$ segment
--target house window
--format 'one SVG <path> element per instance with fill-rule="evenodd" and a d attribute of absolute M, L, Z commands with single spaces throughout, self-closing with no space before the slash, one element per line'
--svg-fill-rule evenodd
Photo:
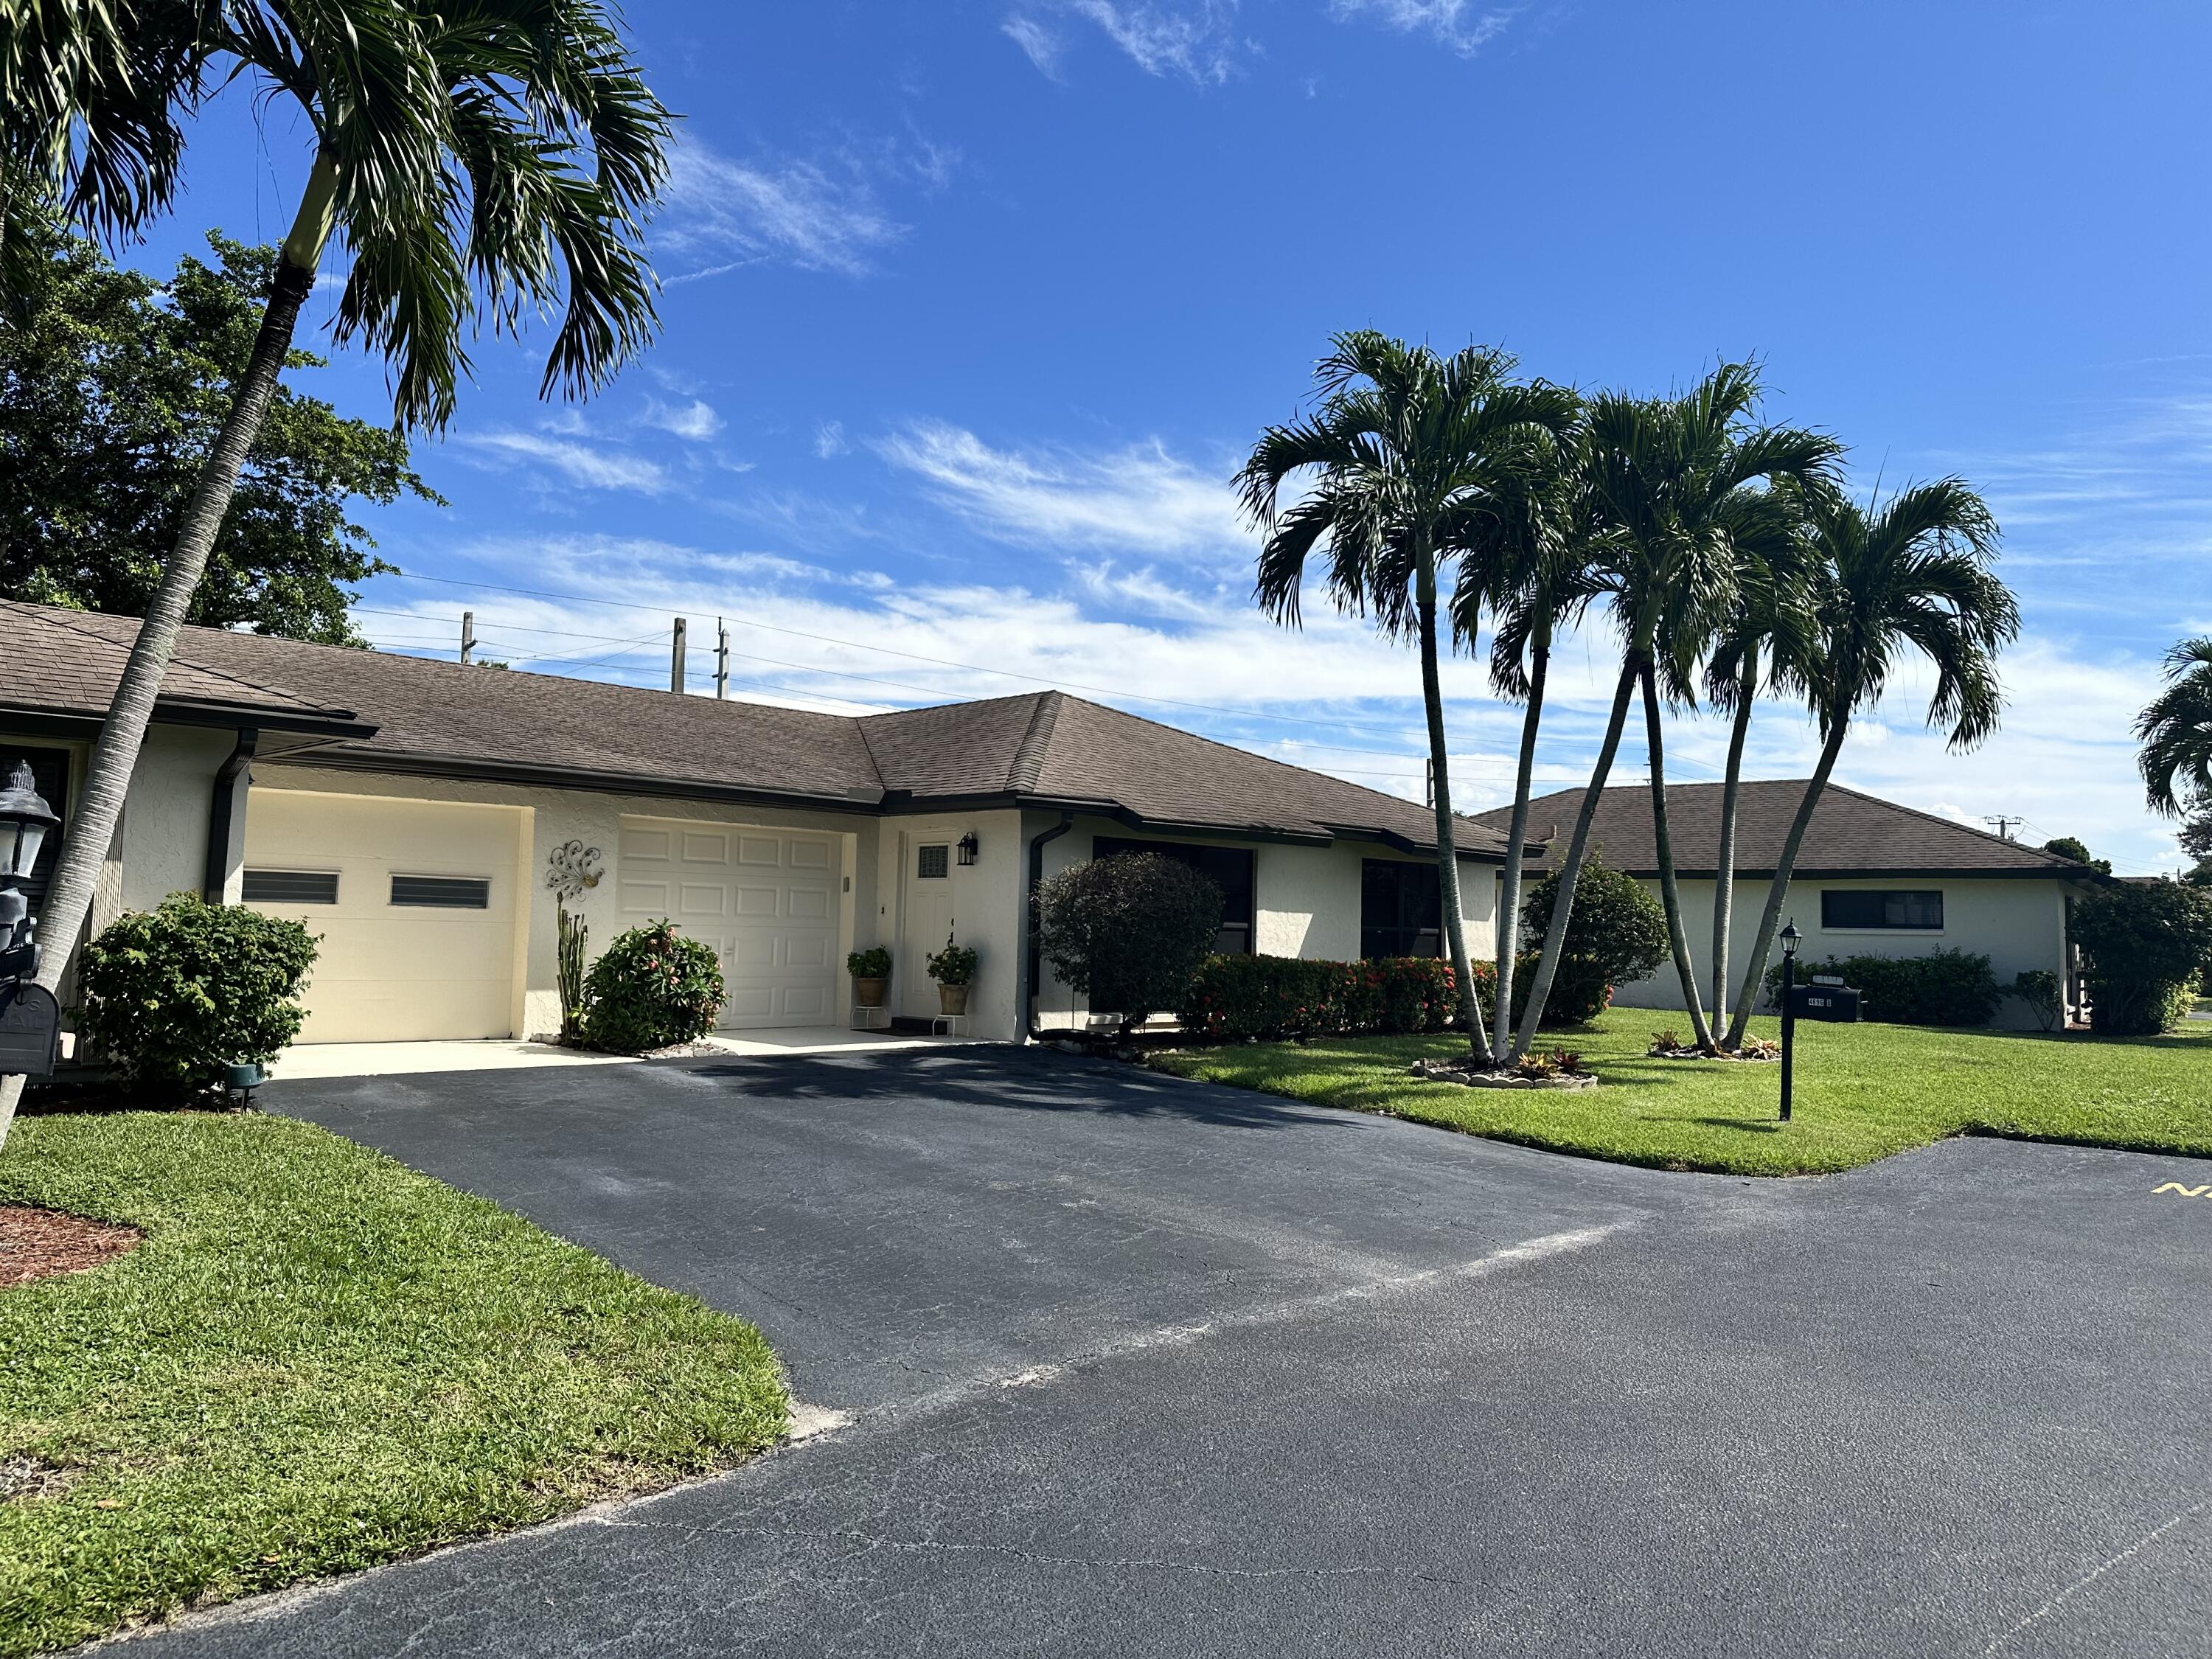
<path fill-rule="evenodd" d="M 277 905 L 334 905 L 337 902 L 339 878 L 337 872 L 248 868 L 243 872 L 242 902 Z"/>
<path fill-rule="evenodd" d="M 1940 890 L 1825 890 L 1821 896 L 1823 928 L 1842 930 L 1941 930 L 1944 925 L 1943 895 Z"/>
<path fill-rule="evenodd" d="M 1091 847 L 1094 860 L 1134 853 L 1153 853 L 1181 863 L 1212 880 L 1223 896 L 1223 916 L 1214 945 L 1218 953 L 1228 955 L 1253 953 L 1254 853 L 1249 848 L 1095 836 Z"/>
<path fill-rule="evenodd" d="M 918 847 L 917 878 L 930 879 L 948 878 L 949 871 L 949 844 L 925 844 Z"/>
<path fill-rule="evenodd" d="M 390 903 L 394 907 L 488 909 L 491 881 L 484 878 L 410 875 L 393 875 L 391 878 Z"/>
<path fill-rule="evenodd" d="M 1363 957 L 1437 957 L 1443 953 L 1441 896 L 1437 867 L 1433 863 L 1365 859 L 1362 866 L 1361 902 L 1361 953 Z"/>

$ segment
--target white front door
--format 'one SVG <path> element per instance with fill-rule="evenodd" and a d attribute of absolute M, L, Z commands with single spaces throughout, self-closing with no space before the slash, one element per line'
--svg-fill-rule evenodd
<path fill-rule="evenodd" d="M 248 793 L 243 900 L 250 908 L 302 922 L 321 939 L 306 997 L 301 1042 L 497 1038 L 515 1036 L 513 994 L 517 954 L 517 877 L 526 815 L 520 808 L 255 788 Z"/>
<path fill-rule="evenodd" d="M 717 951 L 727 992 L 720 1024 L 726 1030 L 836 1023 L 839 845 L 833 836 L 689 820 L 625 817 L 621 830 L 618 901 L 627 925 L 665 918 Z"/>
<path fill-rule="evenodd" d="M 956 924 L 952 875 L 953 842 L 950 836 L 902 835 L 902 922 L 900 958 L 895 969 L 899 1012 L 908 1017 L 933 1018 L 941 1011 L 937 986 L 928 976 L 926 958 L 943 949 Z"/>

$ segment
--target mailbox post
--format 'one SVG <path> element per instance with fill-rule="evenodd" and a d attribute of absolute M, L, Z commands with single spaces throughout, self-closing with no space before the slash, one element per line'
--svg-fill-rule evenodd
<path fill-rule="evenodd" d="M 0 792 L 0 1074 L 48 1075 L 53 1068 L 59 1025 L 59 1010 L 51 992 L 33 982 L 40 963 L 34 923 L 19 886 L 31 877 L 46 836 L 60 821 L 36 791 L 28 763 L 18 762 Z"/>
<path fill-rule="evenodd" d="M 1791 1119 L 1795 1021 L 1796 1007 L 1795 974 L 1795 957 L 1802 938 L 1791 919 L 1779 935 L 1784 955 L 1783 974 L 1780 1121 L 1787 1123 Z"/>
<path fill-rule="evenodd" d="M 1855 1024 L 1860 1018 L 1862 993 L 1838 978 L 1814 975 L 1810 984 L 1796 984 L 1794 958 L 1802 938 L 1792 923 L 1785 927 L 1780 938 L 1784 951 L 1780 1119 L 1786 1122 L 1791 1119 L 1795 1027 L 1800 1016 L 1818 1021 Z"/>

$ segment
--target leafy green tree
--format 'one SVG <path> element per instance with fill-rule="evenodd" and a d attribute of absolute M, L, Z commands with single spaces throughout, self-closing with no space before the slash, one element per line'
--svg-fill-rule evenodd
<path fill-rule="evenodd" d="M 2111 861 L 2094 858 L 2086 843 L 2073 836 L 2063 836 L 2048 840 L 2042 847 L 2044 851 L 2089 866 L 2102 873 L 2111 874 Z"/>
<path fill-rule="evenodd" d="M 143 613 L 161 579 L 161 555 L 174 544 L 201 466 L 249 361 L 278 254 L 210 233 L 215 264 L 185 257 L 166 284 L 116 265 L 94 244 L 48 219 L 30 228 L 43 246 L 27 264 L 20 324 L 0 329 L 0 594 L 125 616 Z M 390 568 L 374 556 L 373 538 L 349 514 L 356 499 L 387 505 L 403 495 L 439 501 L 412 469 L 404 432 L 339 416 L 329 403 L 278 386 L 185 616 L 187 622 L 335 644 L 361 644 L 346 610 L 358 596 L 346 586 Z M 325 358 L 295 348 L 286 362 L 293 371 L 325 366 Z"/>
<path fill-rule="evenodd" d="M 0 299 L 18 320 L 29 275 L 27 228 L 55 200 L 77 225 L 113 234 L 134 234 L 172 206 L 192 118 L 233 87 L 296 106 L 313 144 L 307 184 L 276 264 L 255 341 L 187 503 L 93 753 L 46 902 L 45 983 L 58 983 L 78 935 L 175 642 L 270 407 L 302 307 L 334 234 L 351 256 L 335 310 L 335 339 L 358 342 L 391 364 L 397 423 L 437 429 L 451 416 L 473 325 L 514 333 L 531 312 L 559 313 L 541 389 L 588 394 L 647 343 L 655 326 L 654 280 L 642 249 L 642 227 L 666 176 L 670 115 L 648 89 L 604 0 L 9 0 L 0 7 Z M 22 1079 L 0 1080 L 0 1133 L 12 1116 Z"/>
<path fill-rule="evenodd" d="M 1546 1024 L 1583 1023 L 1605 1008 L 1617 986 L 1648 978 L 1668 959 L 1671 945 L 1663 906 L 1633 877 L 1608 866 L 1593 852 L 1581 871 L 1561 953 L 1561 963 L 1540 1018 Z M 1533 933 L 1557 913 L 1560 874 L 1550 872 L 1531 885 L 1526 902 L 1525 924 Z"/>
<path fill-rule="evenodd" d="M 1125 1034 L 1143 1023 L 1156 1010 L 1180 1007 L 1200 965 L 1215 945 L 1224 902 L 1219 887 L 1206 875 L 1178 860 L 1152 852 L 1116 854 L 1071 866 L 1043 881 L 1037 895 L 1038 947 L 1061 981 L 1088 997 L 1095 1010 L 1118 1012 Z"/>
<path fill-rule="evenodd" d="M 1590 485 L 1611 531 L 1599 579 L 1624 647 L 1608 726 L 1561 871 L 1558 897 L 1510 1059 L 1522 1059 L 1531 1048 L 1558 965 L 1595 813 L 1620 742 L 1631 698 L 1640 687 L 1644 702 L 1656 838 L 1663 907 L 1688 1014 L 1699 1047 L 1713 1047 L 1683 927 L 1666 804 L 1659 700 L 1692 701 L 1697 666 L 1735 607 L 1740 538 L 1766 534 L 1772 499 L 1758 486 L 1780 479 L 1817 480 L 1841 452 L 1834 439 L 1803 430 L 1750 427 L 1761 390 L 1753 365 L 1726 362 L 1681 397 L 1652 400 L 1607 392 L 1589 402 Z"/>
<path fill-rule="evenodd" d="M 1469 347 L 1447 357 L 1368 330 L 1338 335 L 1316 370 L 1319 403 L 1304 418 L 1264 430 L 1237 478 L 1246 513 L 1264 534 L 1255 591 L 1261 609 L 1284 624 L 1297 626 L 1306 563 L 1317 547 L 1327 546 L 1327 587 L 1340 610 L 1371 617 L 1386 637 L 1416 640 L 1419 650 L 1433 787 L 1439 883 L 1446 934 L 1459 986 L 1473 983 L 1464 934 L 1440 685 L 1437 621 L 1439 568 L 1483 537 L 1486 524 L 1518 507 L 1540 438 L 1563 433 L 1573 420 L 1577 401 L 1565 388 L 1511 382 L 1514 358 L 1490 348 Z M 1462 1014 L 1476 1055 L 1489 1054 L 1480 1011 L 1470 997 Z M 1307 493 L 1279 512 L 1279 492 L 1292 478 L 1306 479 Z"/>
<path fill-rule="evenodd" d="M 2093 1028 L 2100 1033 L 2122 1036 L 2153 1034 L 2172 1028 L 2191 1006 L 2202 969 L 2212 952 L 2212 894 L 2201 888 L 2161 879 L 2105 884 L 2075 903 L 2069 930 L 2088 959 L 2087 977 Z"/>
<path fill-rule="evenodd" d="M 2003 703 L 1995 659 L 2020 628 L 2017 602 L 1990 568 L 1997 551 L 1997 526 L 1980 497 L 1956 477 L 1909 488 L 1863 508 L 1834 487 L 1816 486 L 1803 492 L 1818 647 L 1811 668 L 1809 701 L 1823 746 L 1777 860 L 1752 957 L 1722 1047 L 1731 1051 L 1740 1045 L 1763 977 L 1802 842 L 1856 714 L 1877 705 L 1903 655 L 1917 652 L 1936 670 L 1927 721 L 1947 728 L 1953 752 L 1970 750 L 1996 728 Z"/>

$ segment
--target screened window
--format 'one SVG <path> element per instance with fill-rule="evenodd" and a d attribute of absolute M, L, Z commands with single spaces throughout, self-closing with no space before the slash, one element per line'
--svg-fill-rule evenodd
<path fill-rule="evenodd" d="M 484 878 L 394 874 L 391 879 L 390 902 L 394 907 L 439 908 L 488 909 L 491 881 Z"/>
<path fill-rule="evenodd" d="M 243 872 L 242 899 L 245 902 L 284 905 L 333 905 L 337 902 L 339 878 L 337 872 L 248 868 Z"/>
<path fill-rule="evenodd" d="M 1821 896 L 1823 927 L 1832 929 L 1940 930 L 1944 926 L 1943 897 L 1941 890 L 1826 890 Z"/>
<path fill-rule="evenodd" d="M 917 876 L 921 878 L 945 878 L 949 872 L 949 847 L 945 844 L 924 844 L 918 847 Z"/>
<path fill-rule="evenodd" d="M 1363 957 L 1437 957 L 1443 953 L 1441 895 L 1437 867 L 1433 863 L 1368 859 L 1363 861 L 1361 898 L 1361 951 Z"/>
<path fill-rule="evenodd" d="M 1153 853 L 1182 863 L 1212 881 L 1223 895 L 1223 918 L 1214 948 L 1223 955 L 1253 953 L 1254 854 L 1248 848 L 1096 836 L 1091 845 L 1094 860 L 1133 853 Z"/>

